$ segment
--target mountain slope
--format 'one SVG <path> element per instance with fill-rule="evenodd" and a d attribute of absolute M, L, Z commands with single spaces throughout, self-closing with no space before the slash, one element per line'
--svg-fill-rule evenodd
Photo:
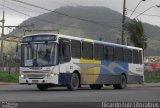
<path fill-rule="evenodd" d="M 34 30 L 35 29 L 59 29 L 60 33 L 62 34 L 71 35 L 79 37 L 83 37 L 95 39 L 102 39 L 102 40 L 116 43 L 118 38 L 122 37 L 121 36 L 121 25 L 122 15 L 119 13 L 108 8 L 102 7 L 73 7 L 69 6 L 65 7 L 62 7 L 55 10 L 55 11 L 67 14 L 68 15 L 80 18 L 81 19 L 86 19 L 91 21 L 83 21 L 65 16 L 56 14 L 52 12 L 47 13 L 40 15 L 36 17 L 30 18 L 19 25 L 31 24 L 34 24 L 35 26 Z M 144 23 L 145 30 L 146 34 L 149 38 L 148 39 L 148 47 L 145 53 L 145 55 L 160 55 L 160 48 L 159 44 L 160 36 L 159 38 L 160 33 L 160 29 L 159 27 Z M 19 35 L 23 35 L 23 30 L 20 30 L 16 29 L 11 33 L 14 34 Z M 127 33 L 126 36 L 128 36 Z"/>

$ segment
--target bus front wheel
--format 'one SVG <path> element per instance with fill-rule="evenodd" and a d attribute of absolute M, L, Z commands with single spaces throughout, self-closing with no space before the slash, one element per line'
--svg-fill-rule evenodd
<path fill-rule="evenodd" d="M 37 84 L 37 88 L 41 91 L 46 91 L 48 87 L 46 84 Z"/>
<path fill-rule="evenodd" d="M 127 80 L 125 76 L 126 75 L 121 75 L 121 80 L 120 84 L 113 84 L 113 88 L 116 89 L 125 89 L 127 86 Z"/>
<path fill-rule="evenodd" d="M 77 73 L 73 73 L 71 77 L 71 80 L 69 85 L 67 85 L 67 88 L 70 90 L 74 90 L 78 89 L 80 82 L 80 81 L 79 77 Z"/>

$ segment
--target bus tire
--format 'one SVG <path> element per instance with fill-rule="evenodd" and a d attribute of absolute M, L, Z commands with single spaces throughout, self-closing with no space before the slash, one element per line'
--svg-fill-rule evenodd
<path fill-rule="evenodd" d="M 73 73 L 71 77 L 71 80 L 69 85 L 67 85 L 67 88 L 70 90 L 74 90 L 78 89 L 80 82 L 80 81 L 79 77 L 77 73 Z"/>
<path fill-rule="evenodd" d="M 120 84 L 113 84 L 113 88 L 116 89 L 125 89 L 127 86 L 127 80 L 125 76 L 126 75 L 121 75 L 121 80 Z"/>
<path fill-rule="evenodd" d="M 48 87 L 46 84 L 37 84 L 37 86 L 38 90 L 42 91 L 46 91 Z"/>
<path fill-rule="evenodd" d="M 90 88 L 94 90 L 97 89 L 101 89 L 103 86 L 103 84 L 90 84 Z"/>

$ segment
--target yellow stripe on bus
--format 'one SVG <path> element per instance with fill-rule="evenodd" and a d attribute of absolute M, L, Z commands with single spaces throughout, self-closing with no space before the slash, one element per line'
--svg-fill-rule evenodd
<path fill-rule="evenodd" d="M 92 42 L 93 44 L 94 40 L 88 39 L 84 39 L 85 42 Z"/>
<path fill-rule="evenodd" d="M 101 61 L 95 60 L 80 59 L 81 67 L 81 73 L 83 80 L 86 84 L 91 84 L 95 83 L 98 78 L 100 74 L 100 68 L 101 70 L 100 64 L 101 66 Z"/>

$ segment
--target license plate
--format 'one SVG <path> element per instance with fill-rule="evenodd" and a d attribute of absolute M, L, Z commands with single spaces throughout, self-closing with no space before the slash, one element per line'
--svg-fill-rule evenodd
<path fill-rule="evenodd" d="M 38 80 L 32 80 L 32 83 L 38 83 Z"/>

